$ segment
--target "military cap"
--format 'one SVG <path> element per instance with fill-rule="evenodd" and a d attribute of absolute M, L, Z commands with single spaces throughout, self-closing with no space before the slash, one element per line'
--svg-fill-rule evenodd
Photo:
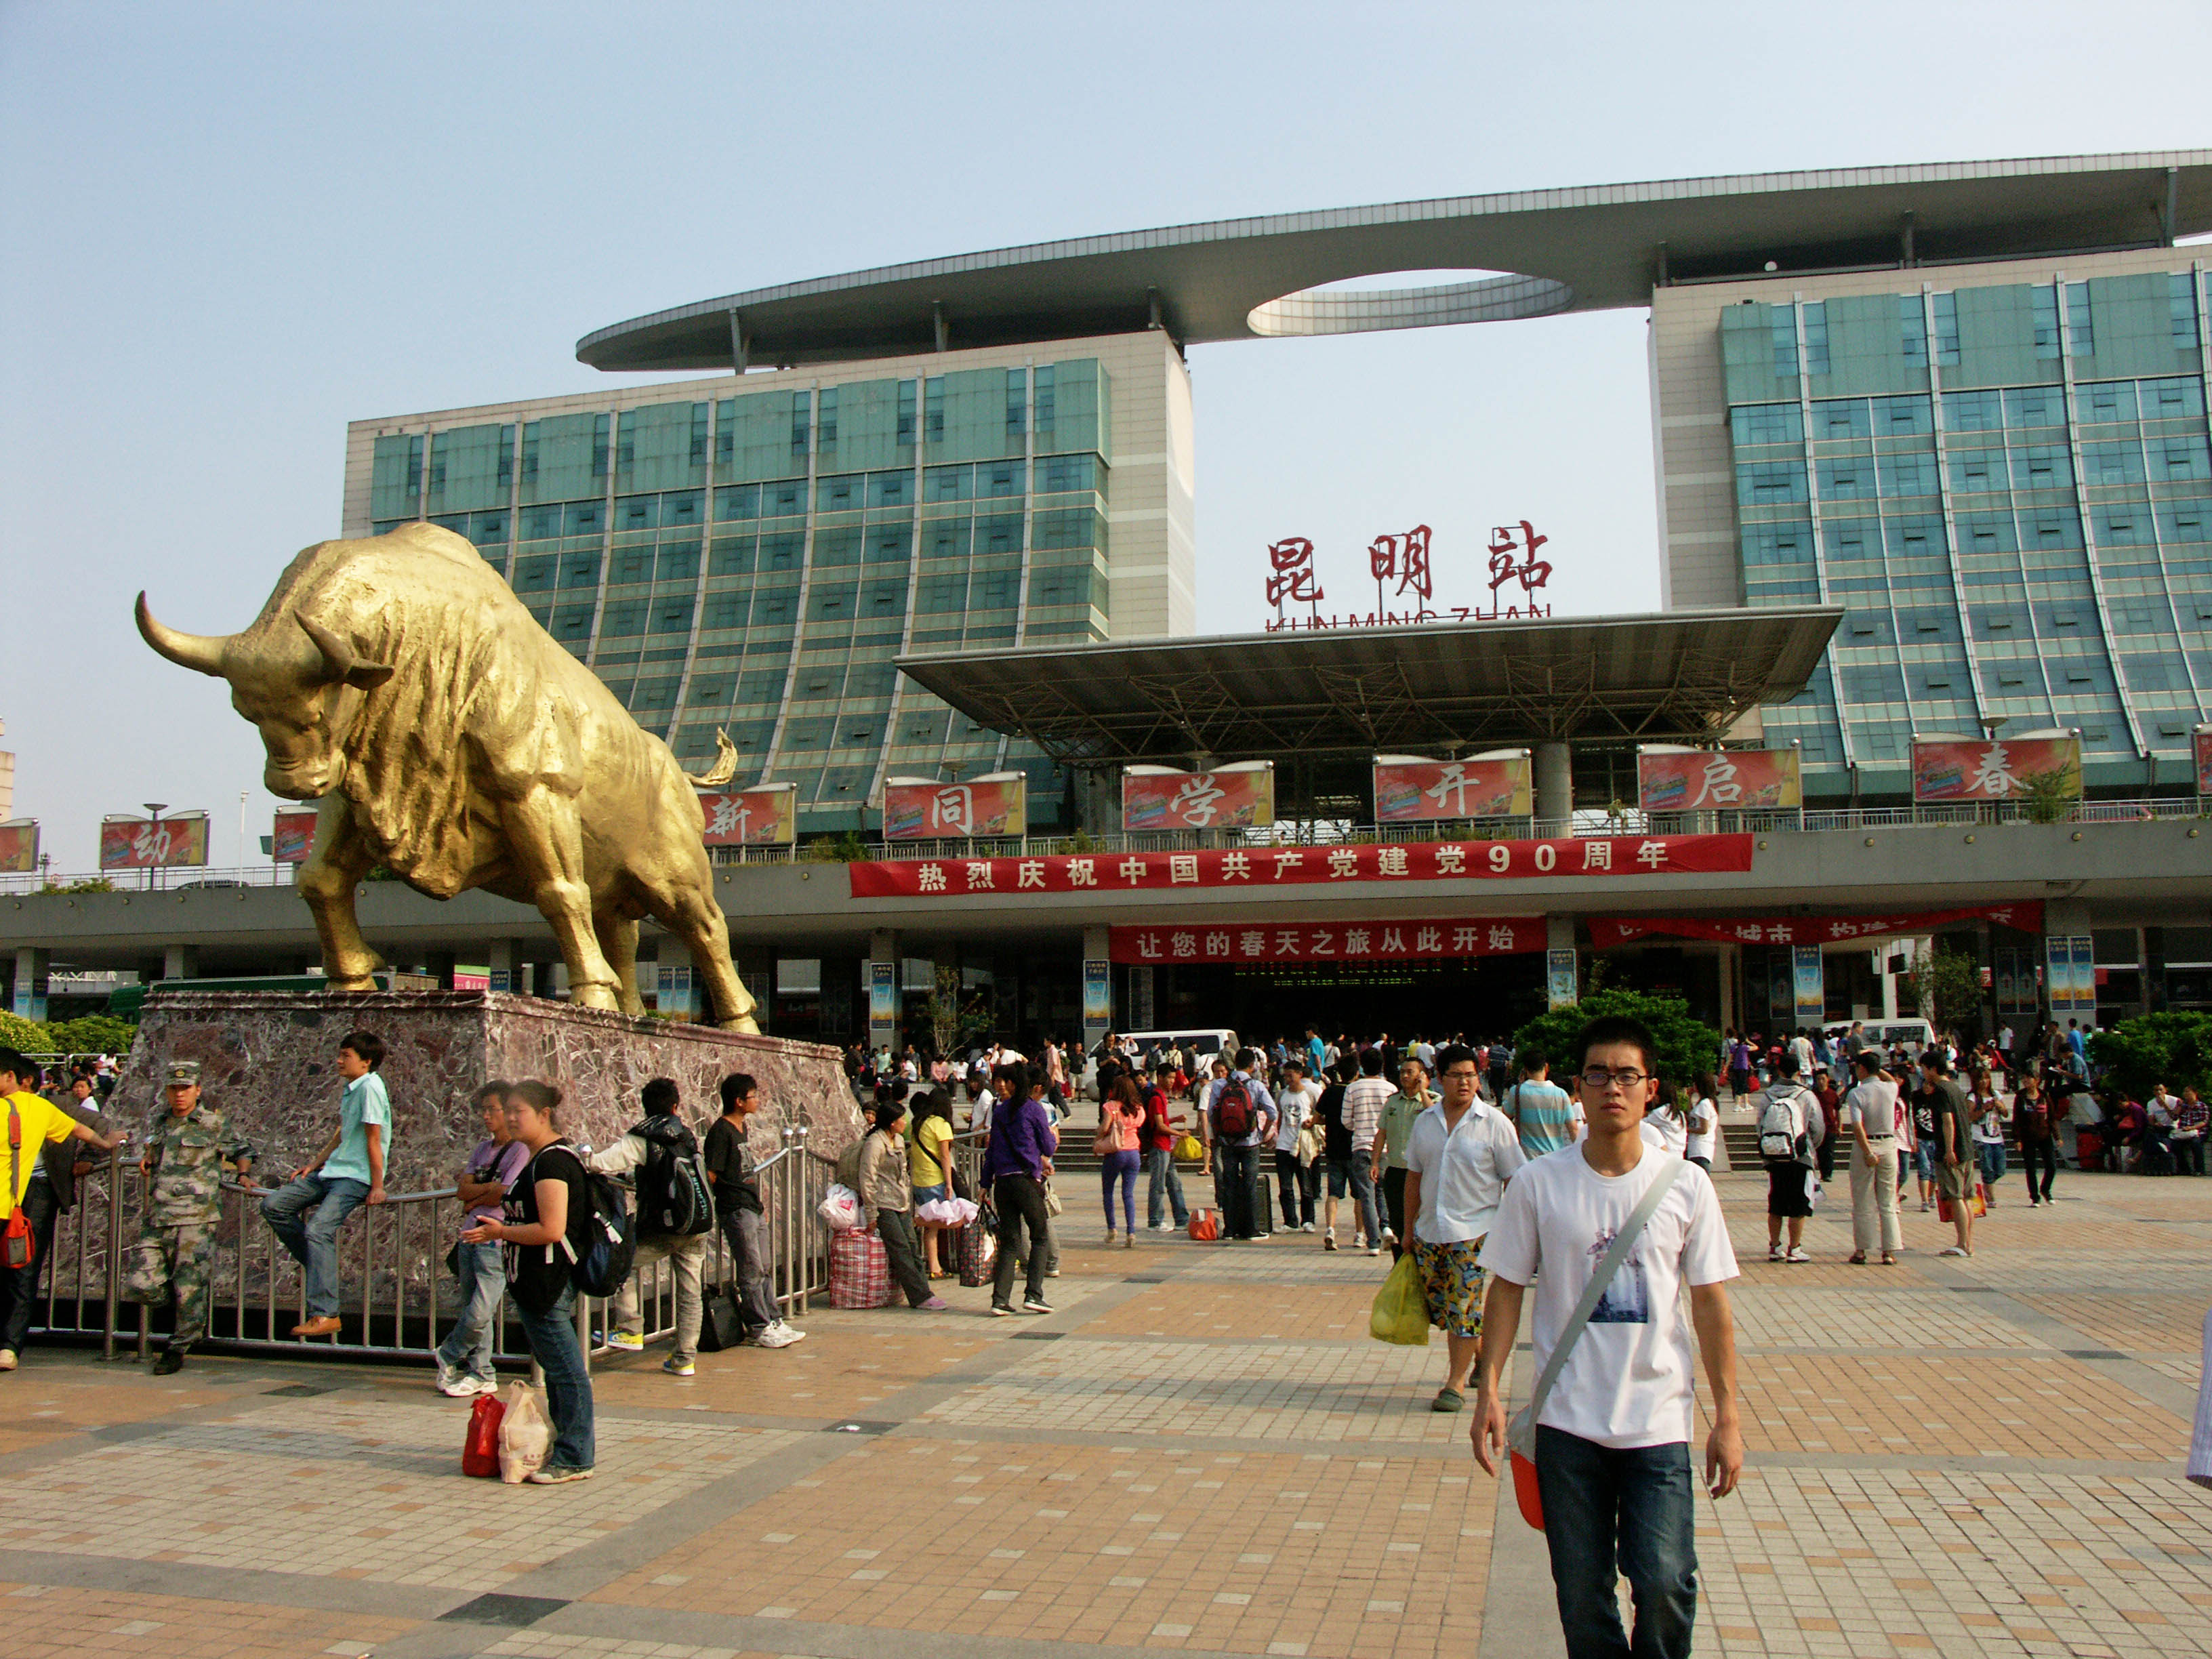
<path fill-rule="evenodd" d="M 167 1086 L 198 1085 L 200 1082 L 201 1069 L 199 1062 L 191 1060 L 171 1060 L 166 1066 L 165 1082 Z"/>

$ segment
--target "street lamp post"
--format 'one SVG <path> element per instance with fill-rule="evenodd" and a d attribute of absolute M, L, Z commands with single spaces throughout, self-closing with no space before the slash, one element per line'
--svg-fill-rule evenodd
<path fill-rule="evenodd" d="M 157 884 L 157 873 L 161 862 L 161 849 L 159 836 L 160 814 L 167 806 L 167 803 L 143 803 L 151 820 L 149 845 L 152 856 L 147 868 L 147 890 L 153 890 Z"/>

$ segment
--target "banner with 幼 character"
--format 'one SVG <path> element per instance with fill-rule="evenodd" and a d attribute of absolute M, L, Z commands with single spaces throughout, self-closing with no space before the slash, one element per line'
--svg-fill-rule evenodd
<path fill-rule="evenodd" d="M 1460 761 L 1440 762 L 1405 756 L 1377 756 L 1372 763 L 1376 820 L 1378 823 L 1530 816 L 1532 810 L 1532 770 L 1528 750 L 1486 753 Z"/>
<path fill-rule="evenodd" d="M 1018 772 L 1005 772 L 951 784 L 915 778 L 894 778 L 886 781 L 883 813 L 883 833 L 885 840 L 954 838 L 1019 836 L 1026 831 L 1026 775 Z"/>
<path fill-rule="evenodd" d="M 1152 766 L 1125 766 L 1122 775 L 1122 823 L 1125 831 L 1138 831 L 1262 827 L 1273 824 L 1275 817 L 1273 762 L 1252 762 L 1226 766 L 1203 772 L 1187 772 Z"/>
<path fill-rule="evenodd" d="M 704 842 L 708 846 L 789 845 L 796 842 L 795 784 L 783 781 L 739 790 L 702 793 L 699 798 L 704 817 Z"/>
<path fill-rule="evenodd" d="M 2043 732 L 2008 738 L 1915 738 L 1912 743 L 1913 800 L 1921 803 L 2002 800 L 2026 794 L 2028 778 L 2054 772 L 2063 775 L 2065 796 L 2078 797 L 2081 794 L 2081 744 L 2078 736 L 2069 732 Z"/>
<path fill-rule="evenodd" d="M 1639 805 L 1646 811 L 1763 809 L 1795 810 L 1803 805 L 1799 752 L 1795 749 L 1699 750 L 1655 745 L 1638 750 L 1638 765 Z"/>
<path fill-rule="evenodd" d="M 1392 961 L 1464 957 L 1540 951 L 1546 948 L 1548 930 L 1545 918 L 1527 916 L 1486 919 L 1455 918 L 1435 922 L 1199 924 L 1172 926 L 1115 926 L 1109 930 L 1111 961 L 1134 964 L 1182 962 L 1243 963 L 1354 960 Z"/>
<path fill-rule="evenodd" d="M 209 817 L 204 811 L 155 820 L 124 816 L 109 817 L 100 825 L 100 864 L 101 870 L 179 866 L 204 866 L 208 861 Z"/>

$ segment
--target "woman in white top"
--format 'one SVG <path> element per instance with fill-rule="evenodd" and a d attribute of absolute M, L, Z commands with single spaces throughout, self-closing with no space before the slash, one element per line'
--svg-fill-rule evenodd
<path fill-rule="evenodd" d="M 1680 1156 L 1686 1155 L 1687 1133 L 1686 1112 L 1680 1098 L 1670 1097 L 1652 1103 L 1639 1127 L 1640 1137 L 1648 1144 L 1662 1151 Z"/>
<path fill-rule="evenodd" d="M 1718 1086 L 1717 1075 L 1708 1073 L 1698 1077 L 1693 1099 L 1688 1109 L 1684 1157 L 1710 1172 L 1717 1134 L 1717 1112 L 1716 1100 Z"/>
<path fill-rule="evenodd" d="M 1996 1087 L 1990 1073 L 1984 1071 L 1978 1073 L 1971 1097 L 1975 1148 L 1982 1179 L 1988 1190 L 1988 1202 L 1993 1206 L 1996 1200 L 1996 1188 L 2006 1168 L 2007 1108 Z"/>

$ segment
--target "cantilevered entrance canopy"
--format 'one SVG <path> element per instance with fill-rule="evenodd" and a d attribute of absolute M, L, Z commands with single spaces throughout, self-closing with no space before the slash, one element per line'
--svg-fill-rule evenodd
<path fill-rule="evenodd" d="M 1458 752 L 1555 741 L 1595 748 L 1642 741 L 1711 742 L 1749 708 L 1788 701 L 1803 689 L 1844 610 L 1836 606 L 1803 606 L 1164 639 L 902 656 L 897 666 L 927 690 L 988 727 L 1035 742 L 1056 758 L 1079 766 L 1135 762 L 1356 759 L 1381 751 Z"/>

